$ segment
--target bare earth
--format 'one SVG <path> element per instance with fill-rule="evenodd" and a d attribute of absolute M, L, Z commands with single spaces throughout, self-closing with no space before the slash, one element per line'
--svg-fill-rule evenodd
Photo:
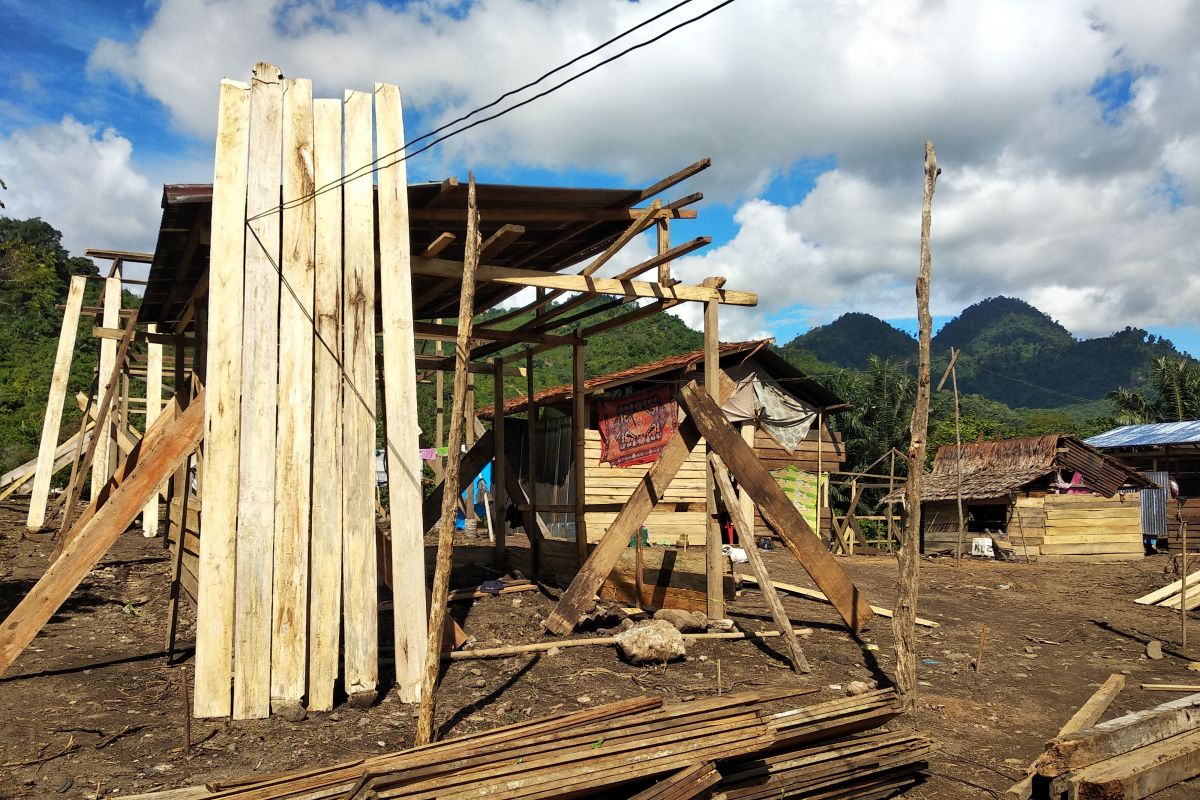
<path fill-rule="evenodd" d="M 393 692 L 371 709 L 357 710 L 345 705 L 302 721 L 192 721 L 192 748 L 185 752 L 182 674 L 190 676 L 191 610 L 183 612 L 180 664 L 167 666 L 164 649 L 169 563 L 160 539 L 147 540 L 133 529 L 127 532 L 0 682 L 0 798 L 88 798 L 129 794 L 258 772 L 270 773 L 407 747 L 414 729 L 414 709 L 398 703 Z M 1186 671 L 1178 613 L 1135 605 L 1132 599 L 1173 579 L 1168 556 L 1123 564 L 1007 564 L 989 561 L 923 560 L 920 615 L 942 623 L 940 629 L 920 629 L 922 689 L 915 714 L 892 724 L 912 727 L 940 744 L 929 782 L 904 796 L 934 800 L 993 796 L 1013 783 L 1054 733 L 1111 673 L 1127 671 L 1128 685 L 1108 713 L 1109 718 L 1179 696 L 1141 691 L 1141 682 L 1200 683 L 1200 673 Z M 632 667 L 608 647 L 567 648 L 553 655 L 453 662 L 446 671 L 437 702 L 441 735 L 459 735 L 535 716 L 642 694 L 660 694 L 671 700 L 706 696 L 723 691 L 769 686 L 821 686 L 812 702 L 842 695 L 839 686 L 852 680 L 885 681 L 893 666 L 890 621 L 877 617 L 860 642 L 848 635 L 830 606 L 786 596 L 783 602 L 796 625 L 812 629 L 802 640 L 814 673 L 794 675 L 776 648 L 742 641 L 691 643 L 688 660 L 659 667 Z M 543 641 L 540 620 L 550 613 L 557 591 L 522 593 L 455 605 L 455 614 L 481 647 Z M 41 575 L 52 547 L 46 536 L 23 537 L 24 504 L 0 503 L 0 617 L 5 616 Z M 890 607 L 894 601 L 895 561 L 892 557 L 853 557 L 840 561 L 874 604 Z M 748 590 L 730 607 L 730 615 L 748 630 L 774 627 L 756 591 Z M 763 554 L 775 580 L 812 586 L 790 554 L 780 549 Z M 1199 780 L 1157 794 L 1162 800 L 1182 800 L 1200 794 Z M 1163 659 L 1147 660 L 1144 646 L 1152 638 L 1163 642 Z M 973 670 L 983 625 L 987 627 L 981 671 Z M 475 576 L 456 578 L 451 585 L 466 586 Z"/>

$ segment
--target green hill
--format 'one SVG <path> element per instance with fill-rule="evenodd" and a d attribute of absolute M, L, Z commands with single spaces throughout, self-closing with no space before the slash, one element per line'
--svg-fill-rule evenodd
<path fill-rule="evenodd" d="M 862 368 L 871 354 L 883 359 L 907 360 L 915 356 L 916 342 L 910 335 L 869 314 L 850 311 L 829 324 L 817 327 L 797 337 L 781 348 L 784 353 L 794 354 L 798 364 L 804 359 L 800 352 L 806 351 L 821 362 L 839 367 Z"/>

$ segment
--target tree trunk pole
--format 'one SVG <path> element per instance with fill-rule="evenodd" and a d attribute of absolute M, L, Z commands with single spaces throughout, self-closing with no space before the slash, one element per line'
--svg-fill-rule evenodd
<path fill-rule="evenodd" d="M 432 742 L 436 690 L 448 598 L 455 522 L 455 510 L 458 500 L 459 473 L 466 415 L 468 362 L 475 290 L 475 276 L 478 264 L 480 242 L 474 178 L 471 174 L 469 183 L 467 232 L 455 351 L 455 369 L 449 431 L 448 453 L 445 466 L 441 513 L 439 528 L 437 557 L 431 599 L 425 674 L 421 689 L 420 706 L 415 739 L 418 746 Z M 402 647 L 404 643 L 396 642 L 396 648 Z"/>
<path fill-rule="evenodd" d="M 905 489 L 906 516 L 902 540 L 898 555 L 898 589 L 893 621 L 897 660 L 896 679 L 902 707 L 907 710 L 913 707 L 917 682 L 916 669 L 915 624 L 919 582 L 919 549 L 921 522 L 921 481 L 926 452 L 930 396 L 930 346 L 932 322 L 929 309 L 929 289 L 931 269 L 930 237 L 932 200 L 939 172 L 933 142 L 926 141 L 924 195 L 921 224 L 920 267 L 916 283 L 919 330 L 919 354 L 917 396 L 910 426 L 911 439 L 908 451 L 908 477 Z"/>

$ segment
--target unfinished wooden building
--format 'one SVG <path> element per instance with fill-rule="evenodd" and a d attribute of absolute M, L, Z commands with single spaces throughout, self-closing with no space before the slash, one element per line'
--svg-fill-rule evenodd
<path fill-rule="evenodd" d="M 1143 557 L 1139 490 L 1152 485 L 1144 476 L 1070 435 L 1049 435 L 962 444 L 961 465 L 955 444 L 939 447 L 930 472 L 922 482 L 922 539 L 924 552 L 954 552 L 959 544 L 958 497 L 962 498 L 965 549 L 968 553 L 972 537 L 989 537 L 1021 558 L 1064 561 L 1130 560 Z M 899 502 L 897 494 L 888 498 Z"/>
<path fill-rule="evenodd" d="M 525 429 L 526 420 L 510 420 L 506 434 L 508 457 L 517 465 L 524 492 L 532 494 L 550 535 L 573 539 L 576 478 L 583 477 L 586 532 L 589 542 L 598 541 L 614 520 L 628 494 L 647 474 L 650 464 L 618 465 L 615 456 L 606 459 L 600 416 L 614 401 L 651 395 L 665 388 L 678 386 L 703 373 L 706 352 L 702 349 L 584 380 L 582 405 L 585 422 L 584 472 L 575 471 L 570 439 L 576 402 L 574 387 L 569 384 L 545 389 L 534 394 L 535 432 L 530 440 Z M 720 344 L 720 370 L 737 387 L 721 408 L 762 462 L 781 482 L 797 482 L 823 474 L 840 471 L 845 458 L 841 435 L 830 430 L 829 416 L 848 405 L 814 379 L 803 374 L 770 348 L 771 339 Z M 645 523 L 648 543 L 662 545 L 703 545 L 706 537 L 706 465 L 703 450 L 698 448 L 685 462 L 667 490 L 665 501 L 654 507 Z M 541 468 L 531 483 L 526 468 L 525 449 L 532 440 Z M 505 402 L 504 415 L 528 414 L 529 399 L 516 397 Z M 756 398 L 770 391 L 792 405 L 784 411 L 766 406 Z M 772 531 L 750 502 L 744 507 L 754 517 L 756 533 L 770 535 Z M 822 497 L 820 531 L 827 535 L 831 527 L 828 497 Z M 481 409 L 480 418 L 493 419 L 494 407 Z M 805 509 L 816 523 L 816 504 Z"/>
<path fill-rule="evenodd" d="M 588 338 L 687 301 L 705 304 L 705 385 L 725 397 L 718 365 L 717 308 L 722 304 L 756 305 L 755 294 L 727 289 L 717 276 L 692 285 L 672 277 L 672 261 L 709 243 L 706 236 L 671 245 L 671 221 L 694 218 L 698 192 L 669 202 L 656 197 L 709 166 L 705 159 L 641 190 L 583 189 L 444 183 L 407 185 L 399 90 L 387 83 L 337 99 L 313 100 L 309 80 L 284 78 L 277 67 L 259 63 L 250 83 L 221 82 L 213 185 L 166 186 L 159 237 L 141 309 L 94 332 L 115 346 L 102 348 L 93 429 L 106 432 L 114 410 L 126 405 L 129 345 L 138 338 L 161 347 L 174 394 L 114 468 L 100 450 L 109 437 L 78 435 L 56 555 L 43 576 L 0 626 L 1 676 L 117 538 L 162 490 L 168 495 L 174 572 L 169 641 L 174 642 L 178 601 L 196 603 L 193 711 L 197 717 L 251 718 L 332 708 L 336 691 L 361 704 L 377 698 L 386 648 L 401 702 L 432 698 L 445 616 L 453 500 L 475 463 L 497 458 L 497 475 L 508 476 L 503 424 L 483 431 L 465 401 L 468 372 L 491 374 L 502 402 L 505 375 L 521 364 L 532 395 L 534 355 L 545 348 L 572 347 L 575 406 L 584 403 L 584 355 Z M 563 636 L 590 606 L 628 539 L 704 435 L 710 463 L 706 482 L 738 477 L 850 627 L 860 629 L 873 612 L 698 382 L 691 379 L 677 391 L 683 416 L 647 477 L 626 497 L 620 520 L 589 555 L 583 492 L 574 500 L 576 564 L 581 565 L 546 627 Z M 445 483 L 424 497 L 416 400 L 417 380 L 446 371 L 455 372 Z M 708 615 L 723 618 L 721 543 L 715 532 L 715 490 L 707 493 L 706 581 Z M 657 233 L 657 254 L 610 277 L 596 275 L 624 245 L 651 229 Z M 50 471 L 57 456 L 61 364 L 56 364 L 42 450 Z M 536 289 L 536 301 L 476 324 L 473 319 L 525 288 Z M 386 450 L 389 499 L 377 515 L 375 460 L 377 436 Z M 440 520 L 431 603 L 423 537 Z M 75 506 L 92 463 L 101 463 L 86 509 Z M 584 414 L 574 414 L 573 452 L 586 451 Z M 525 511 L 533 546 L 541 536 L 535 499 Z M 503 568 L 506 535 L 498 519 L 494 559 Z M 479 436 L 460 459 L 464 427 Z M 519 483 L 500 480 L 496 507 L 505 507 L 504 489 Z M 453 355 L 426 345 L 453 340 Z M 537 474 L 536 448 L 530 448 L 529 474 Z M 64 343 L 75 336 L 66 314 Z M 583 457 L 573 461 L 583 486 Z M 794 643 L 790 621 L 777 622 Z"/>

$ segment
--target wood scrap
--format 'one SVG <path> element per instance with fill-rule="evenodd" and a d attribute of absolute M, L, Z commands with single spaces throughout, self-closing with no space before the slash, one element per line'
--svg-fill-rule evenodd
<path fill-rule="evenodd" d="M 817 590 L 777 581 L 771 581 L 772 585 L 775 589 L 809 599 L 829 604 L 828 598 L 821 592 Z M 871 605 L 871 610 L 877 615 L 889 618 L 893 616 L 893 611 L 881 606 Z M 932 628 L 940 627 L 940 623 L 922 618 L 916 617 L 916 625 Z M 754 576 L 738 574 L 742 581 L 758 585 L 758 581 Z"/>

